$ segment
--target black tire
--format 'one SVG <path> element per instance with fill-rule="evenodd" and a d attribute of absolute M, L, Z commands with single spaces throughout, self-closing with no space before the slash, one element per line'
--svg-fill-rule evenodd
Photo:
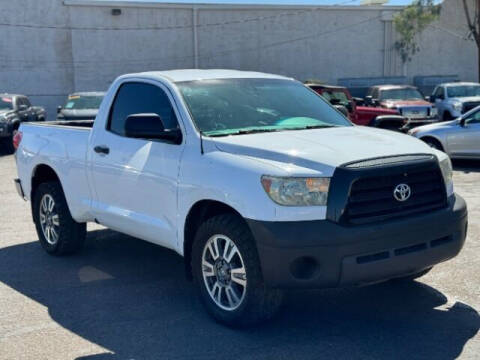
<path fill-rule="evenodd" d="M 399 277 L 391 280 L 394 282 L 410 282 L 421 277 L 425 275 L 432 270 L 433 267 L 429 267 L 429 268 L 423 270 L 417 273 L 408 275 L 409 276 Z"/>
<path fill-rule="evenodd" d="M 422 138 L 422 139 L 426 144 L 435 149 L 442 151 L 444 151 L 443 147 L 439 141 L 433 138 L 428 137 L 426 138 Z"/>
<path fill-rule="evenodd" d="M 54 255 L 63 255 L 75 253 L 81 249 L 84 243 L 86 236 L 86 223 L 77 223 L 72 217 L 67 204 L 61 185 L 57 182 L 47 182 L 39 185 L 34 195 L 33 204 L 33 217 L 40 243 L 47 253 Z M 58 215 L 58 224 L 56 232 L 58 237 L 56 242 L 52 244 L 47 239 L 42 228 L 40 217 L 40 208 L 42 200 L 45 195 L 49 195 L 54 201 L 54 214 Z"/>
<path fill-rule="evenodd" d="M 280 307 L 282 302 L 283 294 L 281 290 L 268 288 L 264 283 L 261 270 L 259 258 L 253 238 L 248 227 L 242 219 L 234 215 L 227 214 L 213 217 L 201 225 L 196 234 L 192 251 L 192 266 L 194 282 L 201 300 L 209 314 L 218 322 L 231 327 L 243 327 L 257 324 L 273 317 Z M 245 271 L 246 284 L 243 299 L 235 309 L 227 310 L 220 307 L 211 297 L 203 276 L 202 267 L 202 258 L 204 250 L 209 240 L 217 234 L 228 237 L 236 246 L 243 260 Z M 215 275 L 214 282 L 219 278 Z"/>

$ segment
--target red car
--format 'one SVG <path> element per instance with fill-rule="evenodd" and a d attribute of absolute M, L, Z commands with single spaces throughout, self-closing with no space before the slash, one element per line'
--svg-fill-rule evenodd
<path fill-rule="evenodd" d="M 407 120 L 399 114 L 398 110 L 379 107 L 365 106 L 358 106 L 356 102 L 362 99 L 354 99 L 347 88 L 339 86 L 334 86 L 307 82 L 306 85 L 323 97 L 333 105 L 347 110 L 349 119 L 354 123 L 358 125 L 371 126 L 395 130 L 399 130 L 403 128 Z"/>
<path fill-rule="evenodd" d="M 407 119 L 406 127 L 413 127 L 438 122 L 438 115 L 437 110 L 434 105 L 427 101 L 425 97 L 416 87 L 407 85 L 378 85 L 370 88 L 365 99 L 365 103 L 374 109 L 389 109 L 394 110 Z"/>

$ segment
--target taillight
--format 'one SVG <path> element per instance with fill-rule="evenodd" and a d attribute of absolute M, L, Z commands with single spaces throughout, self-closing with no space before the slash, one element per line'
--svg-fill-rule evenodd
<path fill-rule="evenodd" d="M 15 150 L 17 150 L 21 142 L 23 134 L 21 131 L 14 131 L 13 140 L 13 146 Z"/>

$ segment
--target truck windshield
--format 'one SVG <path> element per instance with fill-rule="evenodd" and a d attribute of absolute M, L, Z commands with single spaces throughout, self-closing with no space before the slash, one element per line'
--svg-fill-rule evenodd
<path fill-rule="evenodd" d="M 381 90 L 380 100 L 423 100 L 424 98 L 421 93 L 417 90 L 412 88 L 399 88 L 397 89 Z"/>
<path fill-rule="evenodd" d="M 199 130 L 206 136 L 216 136 L 237 135 L 258 132 L 311 129 L 315 128 L 345 126 L 353 126 L 346 118 L 318 95 L 301 84 L 290 80 L 270 79 L 220 79 L 214 80 L 191 81 L 176 83 L 188 107 L 194 122 Z"/>
<path fill-rule="evenodd" d="M 452 98 L 453 97 L 469 97 L 480 96 L 480 85 L 472 85 L 468 86 L 455 86 L 447 87 L 447 91 L 448 97 Z"/>
<path fill-rule="evenodd" d="M 99 108 L 103 98 L 103 96 L 90 96 L 70 95 L 67 102 L 64 108 L 71 110 L 76 109 L 74 110 L 83 109 L 97 109 Z"/>
<path fill-rule="evenodd" d="M 0 98 L 0 110 L 9 110 L 13 109 L 12 99 L 10 98 L 2 98 L 4 97 Z"/>

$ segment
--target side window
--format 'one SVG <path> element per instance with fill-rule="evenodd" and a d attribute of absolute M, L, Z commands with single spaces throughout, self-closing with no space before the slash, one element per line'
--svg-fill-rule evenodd
<path fill-rule="evenodd" d="M 26 106 L 27 104 L 27 107 L 31 107 L 31 104 L 28 98 L 26 97 L 23 98 L 23 102 Z"/>
<path fill-rule="evenodd" d="M 472 114 L 467 118 L 466 118 L 465 122 L 469 124 L 476 124 L 480 123 L 480 111 L 476 111 L 476 112 Z"/>
<path fill-rule="evenodd" d="M 377 101 L 380 97 L 380 93 L 379 88 L 374 88 L 372 94 L 373 99 L 377 99 Z"/>
<path fill-rule="evenodd" d="M 445 94 L 444 87 L 439 87 L 437 90 L 437 92 L 436 97 L 440 99 L 444 99 L 445 98 Z"/>
<path fill-rule="evenodd" d="M 20 97 L 16 97 L 15 104 L 16 102 L 16 107 L 18 110 L 23 103 L 22 98 Z"/>
<path fill-rule="evenodd" d="M 154 113 L 160 116 L 166 129 L 178 128 L 178 123 L 175 114 L 168 97 L 162 89 L 154 85 L 143 83 L 125 83 L 119 89 L 111 109 L 107 129 L 116 134 L 124 136 L 125 121 L 129 115 L 143 113 Z"/>

